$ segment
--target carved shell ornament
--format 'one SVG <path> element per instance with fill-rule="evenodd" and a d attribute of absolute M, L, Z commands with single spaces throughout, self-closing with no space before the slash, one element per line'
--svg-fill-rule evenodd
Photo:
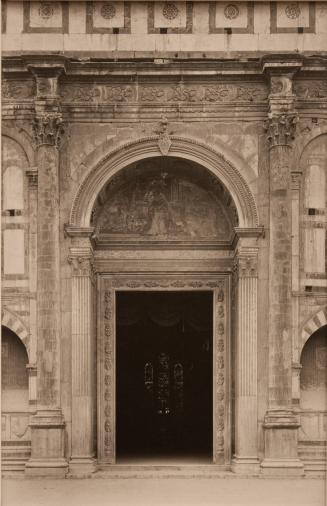
<path fill-rule="evenodd" d="M 41 2 L 40 5 L 38 12 L 39 12 L 39 16 L 44 19 L 48 19 L 52 17 L 54 13 L 54 7 L 52 3 L 50 2 Z"/>
<path fill-rule="evenodd" d="M 292 2 L 285 7 L 285 12 L 286 16 L 290 19 L 297 19 L 300 15 L 301 11 L 299 6 L 297 2 Z"/>
<path fill-rule="evenodd" d="M 224 15 L 226 19 L 230 19 L 231 20 L 236 19 L 239 15 L 239 8 L 234 4 L 230 4 L 226 6 L 224 10 Z"/>
<path fill-rule="evenodd" d="M 165 18 L 169 20 L 173 20 L 174 19 L 178 16 L 179 12 L 179 10 L 175 4 L 171 2 L 167 2 L 163 7 L 162 13 Z"/>
<path fill-rule="evenodd" d="M 110 19 L 114 18 L 116 14 L 116 10 L 115 6 L 111 3 L 105 3 L 101 8 L 100 12 L 102 17 L 105 19 Z"/>

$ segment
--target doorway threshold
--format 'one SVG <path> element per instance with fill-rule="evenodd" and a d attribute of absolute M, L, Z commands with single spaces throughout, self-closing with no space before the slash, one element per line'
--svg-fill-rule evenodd
<path fill-rule="evenodd" d="M 121 459 L 114 464 L 98 464 L 96 473 L 92 477 L 99 478 L 148 478 L 206 478 L 227 477 L 233 474 L 229 465 L 218 465 L 212 462 L 208 459 L 196 459 L 186 458 L 182 459 L 160 458 L 154 458 L 152 459 Z"/>

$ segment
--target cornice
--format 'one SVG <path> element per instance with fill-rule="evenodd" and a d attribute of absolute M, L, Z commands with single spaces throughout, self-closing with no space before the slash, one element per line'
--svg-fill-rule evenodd
<path fill-rule="evenodd" d="M 28 67 L 34 67 L 45 73 L 54 68 L 62 68 L 66 75 L 73 77 L 79 76 L 83 77 L 106 76 L 139 76 L 164 75 L 171 76 L 183 74 L 192 76 L 203 75 L 226 79 L 226 77 L 231 78 L 258 77 L 267 72 L 283 72 L 296 68 L 300 73 L 319 74 L 327 73 L 327 62 L 325 58 L 314 56 L 306 56 L 302 54 L 290 53 L 254 55 L 250 54 L 240 54 L 236 57 L 227 59 L 218 54 L 209 54 L 204 58 L 202 54 L 194 52 L 179 54 L 177 58 L 174 53 L 165 54 L 158 52 L 154 53 L 126 54 L 122 51 L 116 53 L 99 55 L 95 54 L 84 56 L 53 54 L 39 51 L 34 54 L 17 54 L 13 55 L 4 53 L 2 61 L 2 71 L 6 74 L 25 74 L 29 73 Z"/>

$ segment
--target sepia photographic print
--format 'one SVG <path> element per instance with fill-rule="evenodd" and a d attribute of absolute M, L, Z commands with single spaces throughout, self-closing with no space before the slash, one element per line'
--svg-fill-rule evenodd
<path fill-rule="evenodd" d="M 2 236 L 1 438 L 2 506 L 326 506 L 327 380 L 327 1 L 162 1 L 2 0 L 1 168 Z"/>

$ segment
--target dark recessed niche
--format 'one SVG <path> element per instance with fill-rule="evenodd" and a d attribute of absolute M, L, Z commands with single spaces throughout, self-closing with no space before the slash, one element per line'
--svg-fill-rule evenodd
<path fill-rule="evenodd" d="M 314 208 L 309 208 L 308 210 L 308 214 L 311 215 L 316 215 L 316 209 Z"/>

